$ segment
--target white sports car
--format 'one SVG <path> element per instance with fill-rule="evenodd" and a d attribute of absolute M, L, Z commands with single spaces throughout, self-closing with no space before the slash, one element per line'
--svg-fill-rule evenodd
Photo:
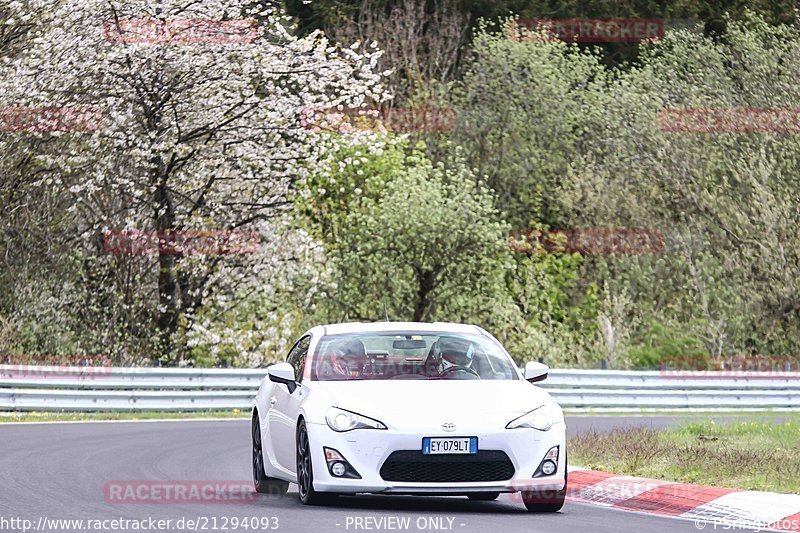
<path fill-rule="evenodd" d="M 318 504 L 331 501 L 339 494 L 376 493 L 382 494 L 465 495 L 474 500 L 493 500 L 502 492 L 519 492 L 528 510 L 554 512 L 562 508 L 568 482 L 564 414 L 548 393 L 531 383 L 547 378 L 548 366 L 533 361 L 527 364 L 523 375 L 504 348 L 491 334 L 476 326 L 446 323 L 383 322 L 338 324 L 313 327 L 296 342 L 284 362 L 270 366 L 256 396 L 252 419 L 252 458 L 255 487 L 259 493 L 286 494 L 289 482 L 297 482 L 303 504 Z"/>

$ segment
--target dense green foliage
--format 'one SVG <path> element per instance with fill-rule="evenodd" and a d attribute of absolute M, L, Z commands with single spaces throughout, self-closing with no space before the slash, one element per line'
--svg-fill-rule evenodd
<path fill-rule="evenodd" d="M 367 199 L 344 220 L 345 230 L 341 240 L 336 244 L 334 257 L 341 277 L 335 282 L 340 289 L 336 297 L 349 316 L 364 318 L 374 316 L 374 309 L 383 299 L 394 318 L 418 321 L 440 319 L 461 320 L 490 315 L 493 304 L 492 297 L 502 281 L 503 270 L 510 254 L 506 242 L 507 229 L 494 209 L 491 192 L 477 184 L 466 169 L 455 164 L 453 168 L 425 163 L 395 176 L 378 199 Z M 483 288 L 475 294 L 466 294 L 464 285 Z"/>
<path fill-rule="evenodd" d="M 661 131 L 658 114 L 665 108 L 728 107 L 793 107 L 798 100 L 798 32 L 793 26 L 773 27 L 752 14 L 745 22 L 731 22 L 725 41 L 719 42 L 690 31 L 673 32 L 642 50 L 639 65 L 609 71 L 599 54 L 560 42 L 511 42 L 502 33 L 480 32 L 474 40 L 474 55 L 448 96 L 460 117 L 451 141 L 473 170 L 475 182 L 490 187 L 502 218 L 516 228 L 652 228 L 663 232 L 666 247 L 658 254 L 626 255 L 552 255 L 517 256 L 506 271 L 502 297 L 492 284 L 479 284 L 486 291 L 467 291 L 479 299 L 491 297 L 499 323 L 494 326 L 518 354 L 534 354 L 550 361 L 595 364 L 603 357 L 614 366 L 654 367 L 666 357 L 703 353 L 713 356 L 749 353 L 793 353 L 800 338 L 797 309 L 798 237 L 797 141 L 793 135 L 770 133 L 682 133 Z M 359 251 L 338 280 L 340 290 L 368 296 L 372 312 L 346 316 L 379 318 L 381 293 L 405 304 L 397 316 L 412 316 L 415 302 L 398 296 L 410 290 L 378 283 L 378 295 L 369 280 L 390 279 L 400 283 L 395 268 L 411 268 L 412 258 L 401 253 L 390 257 L 363 244 L 364 224 L 375 233 L 375 243 L 399 239 L 389 213 L 405 212 L 399 205 L 415 201 L 409 196 L 392 196 L 392 207 L 379 203 L 361 207 L 370 214 L 346 217 L 348 238 L 338 243 Z M 420 191 L 417 217 L 440 212 L 437 201 Z M 431 232 L 409 225 L 407 238 L 426 238 L 439 249 L 447 249 Z M 458 279 L 461 288 L 475 287 L 470 274 Z M 471 320 L 486 323 L 494 322 L 476 313 Z M 370 264 L 395 266 L 379 273 Z M 449 312 L 449 319 L 464 320 L 460 312 Z M 352 304 L 342 303 L 342 311 L 354 310 Z M 440 141 L 433 153 L 443 152 Z"/>

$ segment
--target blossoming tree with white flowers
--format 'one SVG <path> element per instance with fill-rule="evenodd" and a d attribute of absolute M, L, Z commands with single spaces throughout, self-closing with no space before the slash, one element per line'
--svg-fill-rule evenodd
<path fill-rule="evenodd" d="M 176 0 L 52 0 L 46 4 L 46 23 L 36 31 L 31 47 L 2 64 L 0 103 L 4 107 L 88 109 L 95 122 L 88 127 L 16 132 L 32 138 L 56 140 L 59 149 L 36 152 L 38 187 L 71 198 L 70 212 L 82 240 L 78 247 L 93 257 L 90 270 L 102 279 L 92 294 L 105 311 L 117 305 L 116 325 L 140 337 L 150 331 L 164 361 L 175 362 L 181 347 L 177 337 L 183 327 L 191 328 L 198 309 L 217 298 L 230 299 L 282 284 L 282 260 L 295 256 L 306 241 L 275 233 L 288 194 L 343 138 L 303 128 L 299 119 L 304 109 L 367 105 L 385 99 L 375 67 L 380 52 L 360 53 L 331 44 L 319 33 L 298 39 L 289 30 L 290 21 L 280 9 L 242 0 L 192 2 Z M 103 255 L 103 232 L 126 230 L 151 230 L 163 235 L 197 229 L 258 231 L 264 240 L 255 254 L 193 255 L 162 249 L 155 255 Z M 151 287 L 150 296 L 125 292 L 130 287 Z"/>

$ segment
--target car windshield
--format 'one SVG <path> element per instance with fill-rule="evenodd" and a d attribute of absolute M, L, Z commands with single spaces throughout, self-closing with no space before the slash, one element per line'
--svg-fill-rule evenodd
<path fill-rule="evenodd" d="M 327 335 L 320 340 L 312 360 L 311 379 L 321 381 L 355 380 L 440 379 L 472 379 L 515 380 L 519 377 L 513 362 L 495 341 L 482 335 L 456 333 L 375 332 Z"/>

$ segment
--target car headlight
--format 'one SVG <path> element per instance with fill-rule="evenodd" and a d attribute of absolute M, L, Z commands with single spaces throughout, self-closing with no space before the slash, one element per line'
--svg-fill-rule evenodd
<path fill-rule="evenodd" d="M 362 415 L 335 407 L 331 407 L 326 414 L 326 421 L 330 428 L 338 432 L 344 432 L 356 429 L 380 429 L 384 430 L 388 428 L 381 422 Z"/>
<path fill-rule="evenodd" d="M 551 408 L 545 404 L 509 422 L 506 426 L 507 429 L 528 428 L 536 429 L 542 431 L 546 431 L 550 429 L 556 420 Z"/>

